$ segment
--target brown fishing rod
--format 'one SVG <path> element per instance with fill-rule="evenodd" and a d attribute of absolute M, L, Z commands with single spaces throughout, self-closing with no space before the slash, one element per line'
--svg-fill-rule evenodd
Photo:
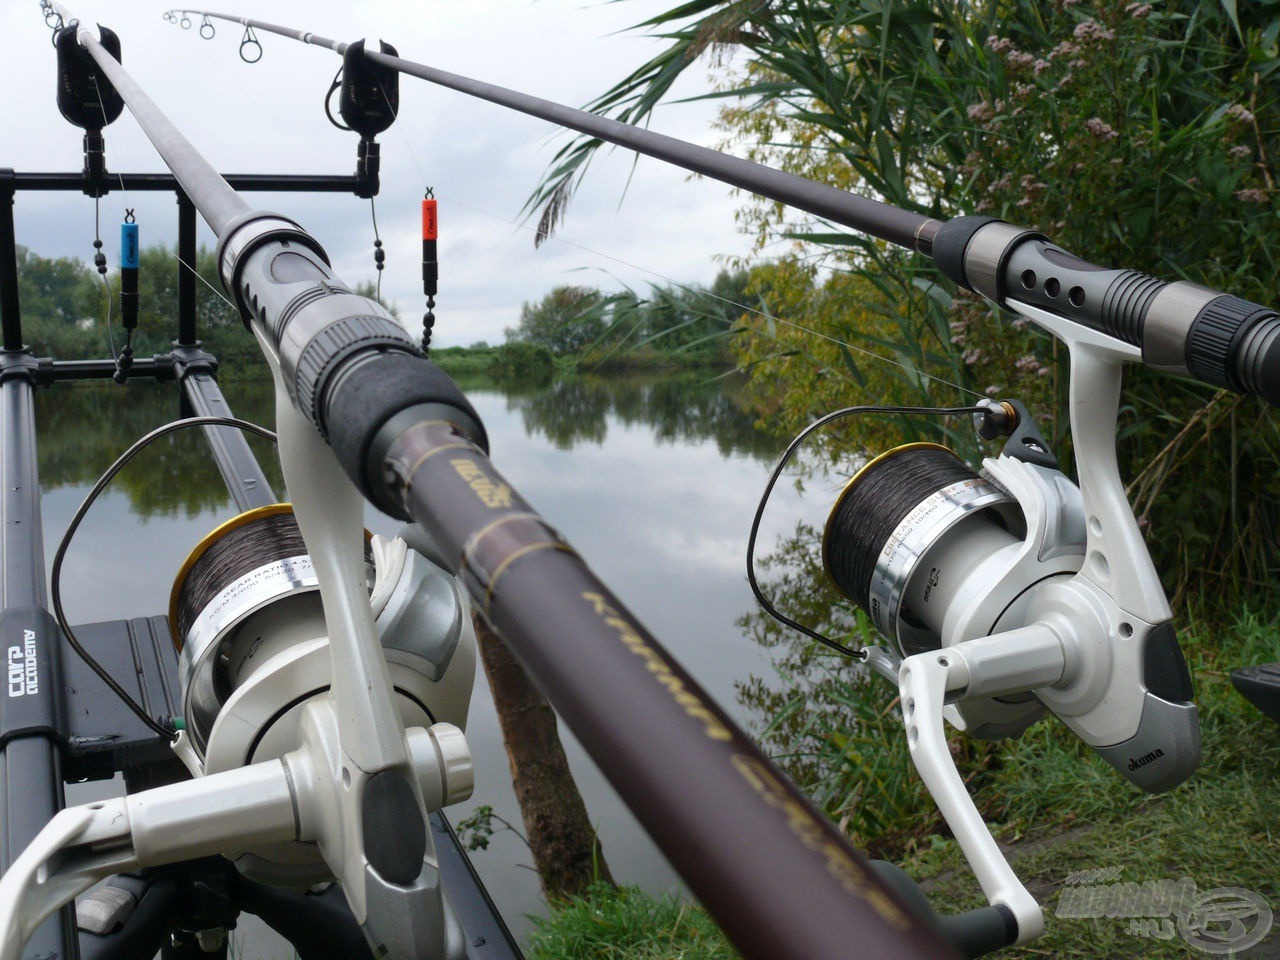
<path fill-rule="evenodd" d="M 366 46 L 362 52 L 370 62 L 606 141 L 683 168 L 768 197 L 907 248 L 928 254 L 940 221 L 724 153 L 530 95 L 401 58 Z M 227 21 L 326 48 L 342 56 L 350 46 L 315 34 L 261 21 L 202 10 L 170 10 L 168 15 L 189 14 Z"/>
<path fill-rule="evenodd" d="M 960 215 L 945 222 L 655 132 L 362 46 L 359 51 L 372 63 L 527 114 L 735 186 L 930 257 L 948 279 L 1000 305 L 1013 298 L 1142 349 L 1142 362 L 1149 367 L 1262 398 L 1280 406 L 1280 318 L 1273 309 L 1185 281 L 1169 283 L 1131 270 L 1102 268 L 1053 245 L 1043 234 L 986 217 Z M 173 11 L 227 20 L 346 54 L 349 45 L 287 27 L 205 11 Z"/>
<path fill-rule="evenodd" d="M 219 237 L 218 258 L 223 281 L 277 364 L 291 401 L 315 425 L 354 482 L 382 509 L 419 523 L 456 562 L 477 602 L 689 885 L 747 960 L 789 957 L 922 960 L 956 955 L 921 912 L 907 905 L 645 630 L 570 548 L 496 472 L 485 454 L 486 438 L 475 411 L 448 377 L 422 356 L 396 321 L 375 302 L 351 295 L 329 267 L 321 246 L 295 223 L 273 214 L 250 211 L 87 28 L 78 37 Z"/>

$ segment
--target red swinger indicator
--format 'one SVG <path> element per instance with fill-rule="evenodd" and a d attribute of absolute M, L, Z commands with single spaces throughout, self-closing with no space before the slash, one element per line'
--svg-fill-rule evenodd
<path fill-rule="evenodd" d="M 423 318 L 423 327 L 422 348 L 424 353 L 429 352 L 430 341 L 435 321 L 434 309 L 438 283 L 437 240 L 438 229 L 437 212 L 437 203 L 432 189 L 428 189 L 426 196 L 422 201 L 422 273 L 424 293 L 427 299 L 427 308 Z"/>
<path fill-rule="evenodd" d="M 438 238 L 437 229 L 437 201 L 432 198 L 422 200 L 422 237 L 424 241 L 429 240 L 433 241 Z"/>

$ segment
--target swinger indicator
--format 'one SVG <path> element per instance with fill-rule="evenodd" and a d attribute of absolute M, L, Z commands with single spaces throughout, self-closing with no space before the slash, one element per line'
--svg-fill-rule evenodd
<path fill-rule="evenodd" d="M 119 262 L 120 272 L 120 304 L 122 325 L 126 333 L 126 341 L 116 361 L 116 370 L 112 378 L 118 383 L 124 383 L 128 376 L 132 363 L 133 348 L 131 344 L 132 334 L 138 325 L 139 302 L 139 271 L 140 257 L 138 225 L 132 209 L 128 209 L 121 225 Z"/>
<path fill-rule="evenodd" d="M 432 189 L 428 188 L 426 195 L 422 201 L 422 271 L 424 295 L 427 299 L 427 308 L 423 318 L 423 328 L 422 347 L 424 353 L 428 353 L 435 320 L 434 308 L 439 278 L 437 256 L 438 222 L 437 215 L 437 203 Z"/>

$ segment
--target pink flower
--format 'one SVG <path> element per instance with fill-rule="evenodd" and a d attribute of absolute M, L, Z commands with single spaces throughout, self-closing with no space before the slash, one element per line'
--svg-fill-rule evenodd
<path fill-rule="evenodd" d="M 1086 129 L 1097 138 L 1104 141 L 1108 141 L 1117 138 L 1118 134 L 1110 125 L 1106 123 L 1097 116 L 1089 118 L 1085 123 Z"/>
<path fill-rule="evenodd" d="M 1098 21 L 1092 18 L 1083 21 L 1077 25 L 1072 34 L 1078 39 L 1087 42 L 1109 41 L 1115 39 L 1115 31 L 1105 27 Z"/>
<path fill-rule="evenodd" d="M 1241 104 L 1234 104 L 1226 110 L 1226 115 L 1242 123 L 1249 124 L 1253 123 L 1255 119 L 1254 114 Z"/>
<path fill-rule="evenodd" d="M 1241 159 L 1249 157 L 1252 153 L 1251 148 L 1246 145 L 1238 145 L 1231 148 L 1228 152 L 1231 157 Z"/>
<path fill-rule="evenodd" d="M 1260 205 L 1267 203 L 1267 194 L 1262 190 L 1254 188 L 1246 188 L 1235 192 L 1234 196 L 1242 202 Z"/>

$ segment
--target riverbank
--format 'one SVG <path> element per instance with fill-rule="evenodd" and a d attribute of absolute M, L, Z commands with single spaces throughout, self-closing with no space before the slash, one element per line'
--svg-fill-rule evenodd
<path fill-rule="evenodd" d="M 1274 906 L 1280 898 L 1275 869 L 1280 743 L 1275 724 L 1246 702 L 1229 683 L 1234 667 L 1275 659 L 1276 614 L 1241 613 L 1230 623 L 1199 624 L 1182 632 L 1182 643 L 1193 678 L 1202 731 L 1203 762 L 1188 782 L 1164 795 L 1150 797 L 1120 779 L 1106 763 L 1052 718 L 1041 721 L 1016 741 L 982 749 L 953 736 L 973 797 L 1019 876 L 1046 912 L 1046 933 L 1031 944 L 999 953 L 1009 960 L 1055 957 L 1128 958 L 1186 958 L 1193 929 L 1172 917 L 1127 917 L 1104 905 L 1101 910 L 1077 909 L 1136 884 L 1191 880 L 1200 894 L 1223 887 L 1252 892 Z M 599 887 L 588 897 L 559 908 L 537 926 L 529 955 L 537 960 L 571 960 L 602 955 L 603 944 L 616 945 L 607 955 L 622 960 L 669 956 L 728 958 L 735 955 L 727 945 L 703 934 L 705 915 L 697 905 Z M 954 914 L 986 903 L 958 846 L 927 801 L 916 813 L 917 831 L 900 839 L 892 856 L 923 886 L 936 909 Z M 1259 958 L 1280 956 L 1280 932 L 1239 955 Z M 898 740 L 878 745 L 885 753 L 900 754 L 898 773 L 915 778 Z M 1240 917 L 1246 930 L 1256 926 L 1253 917 Z M 896 703 L 877 704 L 897 715 Z M 653 951 L 659 941 L 670 949 Z"/>
<path fill-rule="evenodd" d="M 548 350 L 520 342 L 511 342 L 497 346 L 432 348 L 430 358 L 452 377 L 484 375 L 499 378 L 546 378 L 584 373 L 663 372 L 693 369 L 724 371 L 733 368 L 734 364 L 720 353 L 660 350 L 647 346 L 615 351 L 599 350 L 555 356 Z"/>

